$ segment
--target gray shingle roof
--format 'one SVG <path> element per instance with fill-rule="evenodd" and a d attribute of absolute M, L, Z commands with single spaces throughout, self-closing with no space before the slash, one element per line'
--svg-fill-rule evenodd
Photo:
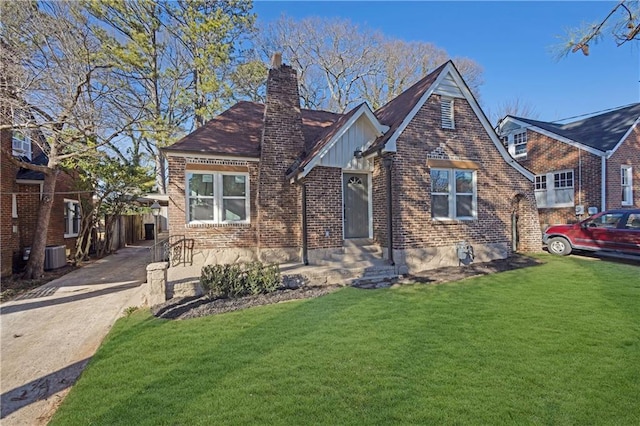
<path fill-rule="evenodd" d="M 640 116 L 640 103 L 636 103 L 619 109 L 580 120 L 562 124 L 533 120 L 525 118 L 511 116 L 515 119 L 555 134 L 594 149 L 604 152 L 614 149 L 618 143 Z"/>

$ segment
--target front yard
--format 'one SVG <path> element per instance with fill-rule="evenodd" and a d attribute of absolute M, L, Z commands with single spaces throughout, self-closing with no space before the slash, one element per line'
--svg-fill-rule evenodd
<path fill-rule="evenodd" d="M 572 257 L 560 258 L 541 255 L 546 264 L 440 285 L 414 285 L 375 290 L 347 288 L 316 299 L 284 303 L 191 320 L 173 321 L 156 319 L 147 312 L 138 312 L 119 320 L 55 416 L 52 425 L 107 424 L 189 425 L 198 424 L 515 424 L 640 424 L 640 267 Z"/>

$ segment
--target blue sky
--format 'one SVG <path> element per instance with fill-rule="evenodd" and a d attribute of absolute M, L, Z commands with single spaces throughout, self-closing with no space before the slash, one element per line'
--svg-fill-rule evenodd
<path fill-rule="evenodd" d="M 316 1 L 283 2 L 279 1 L 255 1 L 254 8 L 260 22 L 275 20 L 282 14 L 298 19 L 311 16 L 347 18 L 356 23 L 379 30 L 388 36 L 405 40 L 430 42 L 447 51 L 452 57 L 465 56 L 478 62 L 484 68 L 484 83 L 481 87 L 481 104 L 488 115 L 506 101 L 518 98 L 533 107 L 538 114 L 537 119 L 551 121 L 591 113 L 640 101 L 640 43 L 634 42 L 618 47 L 610 36 L 591 48 L 590 57 L 576 53 L 558 61 L 552 53 L 552 47 L 560 42 L 564 29 L 602 20 L 617 2 L 592 1 L 588 2 L 452 1 L 447 2 L 425 1 L 421 2 L 361 1 L 344 2 Z"/>

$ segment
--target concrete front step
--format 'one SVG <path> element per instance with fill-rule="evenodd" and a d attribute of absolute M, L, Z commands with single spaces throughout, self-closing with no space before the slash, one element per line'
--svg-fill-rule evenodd
<path fill-rule="evenodd" d="M 376 280 L 392 277 L 397 277 L 394 266 L 386 264 L 384 265 L 375 265 L 355 267 L 348 267 L 344 265 L 334 265 L 330 266 L 324 265 L 315 265 L 301 266 L 293 268 L 286 268 L 280 272 L 282 276 L 298 277 L 303 276 L 310 282 L 317 285 L 332 285 L 336 284 L 343 285 L 352 285 L 354 281 L 359 279 Z"/>

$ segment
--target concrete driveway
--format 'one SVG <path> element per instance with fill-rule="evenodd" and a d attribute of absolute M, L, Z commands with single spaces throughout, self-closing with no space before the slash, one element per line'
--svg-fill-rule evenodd
<path fill-rule="evenodd" d="M 142 285 L 146 280 L 146 265 L 150 262 L 149 242 L 145 241 L 139 246 L 129 246 L 105 258 L 89 264 L 26 294 L 15 300 L 0 305 L 0 379 L 1 405 L 0 422 L 3 426 L 46 424 L 114 323 L 128 307 L 142 305 Z"/>

